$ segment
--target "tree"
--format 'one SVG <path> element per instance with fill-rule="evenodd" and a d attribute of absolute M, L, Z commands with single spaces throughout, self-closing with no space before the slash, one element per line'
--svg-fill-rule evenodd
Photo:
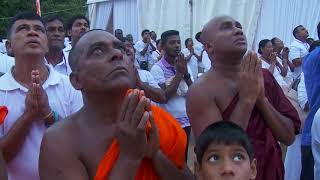
<path fill-rule="evenodd" d="M 56 14 L 60 16 L 64 21 L 65 26 L 68 20 L 75 15 L 86 15 L 86 0 L 41 0 L 41 13 L 43 18 L 49 15 Z M 7 33 L 7 27 L 11 17 L 20 12 L 27 11 L 35 11 L 35 0 L 0 0 L 0 38 L 5 38 Z"/>

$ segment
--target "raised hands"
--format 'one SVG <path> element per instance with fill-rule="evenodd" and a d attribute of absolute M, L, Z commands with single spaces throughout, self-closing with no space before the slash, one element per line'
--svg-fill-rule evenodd
<path fill-rule="evenodd" d="M 123 102 L 121 111 L 118 119 L 116 123 L 117 127 L 116 135 L 116 139 L 118 140 L 120 148 L 120 155 L 128 159 L 133 160 L 142 160 L 143 157 L 147 157 L 152 158 L 159 149 L 159 140 L 157 128 L 154 122 L 151 110 L 151 105 L 149 99 L 145 97 L 143 91 L 133 90 L 133 92 L 128 95 Z M 147 133 L 147 125 L 149 121 L 151 123 L 151 127 L 150 132 Z"/>
<path fill-rule="evenodd" d="M 51 112 L 50 107 L 48 101 L 48 97 L 41 84 L 39 72 L 38 70 L 33 70 L 31 73 L 31 84 L 25 100 L 25 106 L 26 104 L 25 112 L 30 118 L 32 120 L 36 120 L 43 119 Z"/>
<path fill-rule="evenodd" d="M 261 61 L 257 56 L 257 54 L 251 51 L 244 56 L 244 57 L 243 61 L 241 65 L 240 75 L 239 82 L 239 95 L 241 99 L 247 100 L 253 103 L 255 103 L 260 94 L 264 92 L 263 79 L 261 69 Z"/>

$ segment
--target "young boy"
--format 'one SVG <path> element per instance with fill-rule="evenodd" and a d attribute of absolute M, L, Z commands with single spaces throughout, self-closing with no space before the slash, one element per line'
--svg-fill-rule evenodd
<path fill-rule="evenodd" d="M 204 130 L 197 140 L 195 150 L 196 155 L 197 159 L 195 170 L 195 175 L 198 180 L 222 180 L 227 179 L 244 180 L 255 179 L 257 172 L 256 165 L 257 161 L 253 157 L 253 148 L 250 142 L 248 137 L 242 128 L 233 123 L 229 121 L 220 121 L 209 126 Z"/>

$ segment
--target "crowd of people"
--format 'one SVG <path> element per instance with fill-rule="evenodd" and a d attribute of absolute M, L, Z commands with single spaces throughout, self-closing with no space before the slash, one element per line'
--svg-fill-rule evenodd
<path fill-rule="evenodd" d="M 247 180 L 251 179 L 264 180 L 305 180 L 320 179 L 320 83 L 318 79 L 320 72 L 320 43 L 310 38 L 307 30 L 302 24 L 293 29 L 294 41 L 286 47 L 279 36 L 259 41 L 258 52 L 248 51 L 246 37 L 239 22 L 228 16 L 221 16 L 211 19 L 195 37 L 181 40 L 177 30 L 164 31 L 159 38 L 155 32 L 146 29 L 141 32 L 141 41 L 134 41 L 131 33 L 125 36 L 120 28 L 111 33 L 101 29 L 90 29 L 88 19 L 84 16 L 73 16 L 65 27 L 62 19 L 57 14 L 43 18 L 32 12 L 22 12 L 12 18 L 9 25 L 6 45 L 6 54 L 0 54 L 0 179 L 21 180 L 42 180 L 135 179 L 179 179 L 218 180 L 228 179 Z M 191 137 L 195 138 L 194 151 L 195 155 L 193 172 L 187 164 L 187 160 L 193 159 L 188 152 Z M 69 37 L 70 43 L 65 43 L 65 36 Z M 320 22 L 317 28 L 320 39 Z"/>

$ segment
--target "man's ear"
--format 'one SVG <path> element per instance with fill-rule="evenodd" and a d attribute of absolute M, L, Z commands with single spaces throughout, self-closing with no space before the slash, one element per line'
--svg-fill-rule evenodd
<path fill-rule="evenodd" d="M 205 43 L 204 46 L 204 48 L 208 55 L 211 54 L 213 54 L 214 48 L 213 44 L 211 43 Z"/>
<path fill-rule="evenodd" d="M 71 37 L 71 30 L 67 30 L 67 36 Z"/>
<path fill-rule="evenodd" d="M 70 81 L 73 87 L 77 90 L 81 90 L 82 88 L 82 84 L 77 72 L 71 72 L 71 74 L 69 76 Z"/>
<path fill-rule="evenodd" d="M 203 180 L 203 178 L 201 170 L 201 166 L 195 159 L 194 164 L 194 166 L 195 176 L 197 180 Z"/>
<path fill-rule="evenodd" d="M 12 44 L 10 39 L 8 39 L 5 43 L 5 45 L 8 57 L 9 56 L 14 57 L 13 51 L 12 48 Z"/>
<path fill-rule="evenodd" d="M 255 159 L 253 159 L 250 165 L 251 167 L 250 166 L 251 172 L 250 179 L 254 180 L 256 178 L 257 172 L 257 160 Z"/>

